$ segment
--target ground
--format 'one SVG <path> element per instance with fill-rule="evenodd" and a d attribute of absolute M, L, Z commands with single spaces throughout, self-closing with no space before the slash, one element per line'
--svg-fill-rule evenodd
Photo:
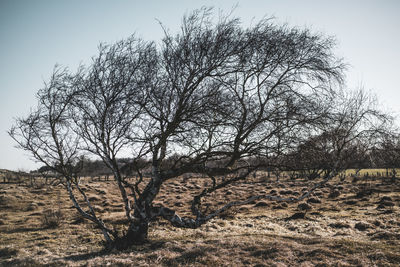
<path fill-rule="evenodd" d="M 319 189 L 306 201 L 290 204 L 267 201 L 259 201 L 233 210 L 195 230 L 177 229 L 162 220 L 152 223 L 149 234 L 149 243 L 122 251 L 103 252 L 102 234 L 90 223 L 79 218 L 62 186 L 24 185 L 0 183 L 0 265 L 38 266 L 42 265 L 57 266 L 96 266 L 100 265 L 123 266 L 329 266 L 400 266 L 400 181 L 392 181 L 387 178 L 368 178 L 353 179 L 349 177 L 345 181 L 333 180 L 328 187 Z M 233 186 L 214 194 L 206 204 L 212 209 L 221 205 L 229 199 L 243 199 L 251 194 L 266 193 L 284 196 L 298 196 L 309 184 L 303 180 L 293 181 L 287 178 L 278 182 L 263 175 L 259 175 L 251 181 Z M 91 181 L 85 178 L 82 183 L 94 206 L 106 223 L 112 223 L 121 229 L 125 222 L 123 209 L 116 188 L 111 181 Z M 165 184 L 157 201 L 175 209 L 182 215 L 189 210 L 189 201 L 194 193 L 199 192 L 208 179 L 191 178 L 172 181 Z"/>

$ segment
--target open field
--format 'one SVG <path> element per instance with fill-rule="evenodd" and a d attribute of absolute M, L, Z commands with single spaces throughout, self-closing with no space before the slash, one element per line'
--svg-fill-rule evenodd
<path fill-rule="evenodd" d="M 306 202 L 289 204 L 261 201 L 238 208 L 194 230 L 179 229 L 172 227 L 164 221 L 154 222 L 150 228 L 150 241 L 144 245 L 133 247 L 126 251 L 102 252 L 102 236 L 92 223 L 81 220 L 78 216 L 61 185 L 32 188 L 25 185 L 0 183 L 0 265 L 96 266 L 100 265 L 123 266 L 127 265 L 142 266 L 400 266 L 400 180 L 390 184 L 390 179 L 381 178 L 367 181 L 361 179 L 356 182 L 349 178 L 343 182 L 335 181 L 330 186 L 317 190 Z M 207 203 L 211 209 L 224 203 L 229 199 L 240 199 L 256 193 L 269 193 L 283 196 L 298 195 L 305 189 L 305 181 L 282 180 L 278 183 L 260 176 L 252 181 L 238 184 L 225 189 L 213 195 Z M 125 221 L 117 190 L 112 182 L 90 182 L 83 180 L 84 188 L 105 222 L 114 222 L 122 226 Z M 192 195 L 200 191 L 206 179 L 193 178 L 171 181 L 163 186 L 158 201 L 176 209 L 182 215 L 189 210 L 189 203 Z M 49 220 L 56 218 L 57 222 L 45 221 L 44 213 Z"/>
<path fill-rule="evenodd" d="M 358 175 L 363 176 L 384 176 L 388 174 L 391 176 L 392 174 L 391 170 L 383 169 L 360 169 Z M 351 175 L 356 173 L 356 170 L 354 169 L 349 169 L 347 170 L 346 171 L 346 175 Z M 398 177 L 400 172 L 400 169 L 395 169 L 397 174 L 396 177 Z"/>

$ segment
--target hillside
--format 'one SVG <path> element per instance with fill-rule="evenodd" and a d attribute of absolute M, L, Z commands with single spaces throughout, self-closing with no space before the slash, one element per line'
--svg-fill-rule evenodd
<path fill-rule="evenodd" d="M 391 184 L 384 179 L 376 179 L 366 181 L 346 181 L 318 190 L 306 202 L 290 204 L 263 201 L 252 203 L 227 213 L 196 230 L 187 230 L 174 228 L 164 221 L 154 222 L 151 227 L 149 243 L 121 252 L 103 252 L 101 236 L 92 224 L 79 218 L 61 185 L 57 186 L 43 186 L 34 188 L 22 185 L 0 183 L 0 265 L 15 265 L 94 266 L 101 265 L 124 266 L 326 266 L 398 266 L 400 262 L 400 183 Z M 211 208 L 221 205 L 229 195 L 239 199 L 261 190 L 275 195 L 295 196 L 304 189 L 305 181 L 267 181 L 265 177 L 258 177 L 254 181 L 233 186 L 214 195 L 208 204 Z M 104 221 L 123 225 L 125 219 L 116 188 L 112 182 L 93 182 L 85 180 L 84 187 Z M 158 201 L 177 209 L 181 215 L 188 211 L 190 197 L 205 180 L 198 178 L 168 182 L 163 188 Z"/>

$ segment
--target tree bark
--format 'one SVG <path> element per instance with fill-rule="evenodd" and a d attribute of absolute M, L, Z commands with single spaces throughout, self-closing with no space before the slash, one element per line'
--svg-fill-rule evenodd
<path fill-rule="evenodd" d="M 128 248 L 133 245 L 137 245 L 142 244 L 146 242 L 148 238 L 148 229 L 149 225 L 148 221 L 143 219 L 144 220 L 134 220 L 130 225 L 125 235 L 120 238 L 115 239 L 113 243 L 113 247 L 119 250 L 123 250 Z"/>

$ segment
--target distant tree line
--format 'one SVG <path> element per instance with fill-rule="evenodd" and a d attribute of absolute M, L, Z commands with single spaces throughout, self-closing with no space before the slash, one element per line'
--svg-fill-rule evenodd
<path fill-rule="evenodd" d="M 267 167 L 263 170 L 273 173 L 278 167 L 281 171 L 290 172 L 295 172 L 296 177 L 307 178 L 312 180 L 330 172 L 334 162 L 334 157 L 328 145 L 330 141 L 329 135 L 325 134 L 322 136 L 313 137 L 303 143 L 299 144 L 297 148 L 290 153 L 281 155 L 279 159 L 269 160 L 266 158 L 248 158 L 247 161 L 254 165 L 263 163 Z M 390 136 L 385 135 L 383 139 L 370 148 L 363 147 L 362 144 L 355 144 L 346 148 L 346 151 L 343 152 L 346 157 L 345 166 L 349 169 L 361 170 L 364 169 L 386 169 L 386 176 L 397 176 L 397 169 L 400 169 L 400 138 L 394 135 Z M 94 177 L 111 176 L 113 173 L 102 160 L 93 160 L 83 157 L 73 167 L 77 175 L 81 177 Z M 127 178 L 138 176 L 134 168 L 136 164 L 133 158 L 121 158 L 116 160 L 122 172 Z M 172 166 L 176 159 L 183 155 L 175 154 L 165 159 L 164 166 Z M 145 175 L 151 176 L 151 160 L 142 160 L 141 165 L 146 167 Z M 45 173 L 53 170 L 52 168 L 45 165 L 30 173 Z M 212 164 L 216 166 L 223 167 L 224 163 L 216 161 Z"/>

